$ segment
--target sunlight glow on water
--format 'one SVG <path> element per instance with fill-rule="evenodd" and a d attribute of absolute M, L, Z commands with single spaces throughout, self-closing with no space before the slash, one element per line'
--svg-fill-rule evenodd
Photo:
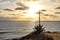
<path fill-rule="evenodd" d="M 28 34 L 33 31 L 34 26 L 38 25 L 38 22 L 24 22 L 12 21 L 5 21 L 7 22 L 3 21 L 1 22 L 0 23 L 0 39 L 4 39 L 11 38 L 21 37 Z M 41 24 L 45 27 L 46 31 L 56 31 L 60 32 L 60 22 L 41 22 Z M 1 32 L 2 32 L 2 33 L 1 34 Z"/>

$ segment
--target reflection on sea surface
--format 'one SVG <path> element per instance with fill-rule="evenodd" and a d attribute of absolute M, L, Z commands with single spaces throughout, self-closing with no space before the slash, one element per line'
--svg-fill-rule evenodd
<path fill-rule="evenodd" d="M 18 38 L 19 38 L 28 34 L 33 31 L 34 26 L 39 24 L 37 23 L 39 22 L 31 22 L 25 21 L 27 22 L 19 21 L 0 21 L 0 38 L 1 40 L 5 39 Z M 58 31 L 59 33 L 60 29 L 60 22 L 41 22 L 41 23 L 45 28 L 46 31 Z"/>

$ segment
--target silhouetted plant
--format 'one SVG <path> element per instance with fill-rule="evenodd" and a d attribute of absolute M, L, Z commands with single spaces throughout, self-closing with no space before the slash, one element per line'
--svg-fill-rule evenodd
<path fill-rule="evenodd" d="M 36 34 L 39 34 L 44 31 L 43 25 L 40 24 L 34 27 L 35 30 L 34 30 Z"/>

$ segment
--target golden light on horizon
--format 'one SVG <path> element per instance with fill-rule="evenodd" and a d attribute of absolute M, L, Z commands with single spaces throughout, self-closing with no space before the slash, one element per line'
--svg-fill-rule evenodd
<path fill-rule="evenodd" d="M 25 21 L 29 21 L 30 19 L 30 21 L 34 20 L 32 21 L 36 20 L 37 21 L 39 17 L 38 11 L 40 11 L 40 17 L 41 21 L 59 21 L 60 20 L 59 11 L 60 13 L 60 8 L 57 7 L 60 7 L 59 5 L 60 5 L 59 1 L 57 4 L 55 1 L 55 3 L 51 1 L 47 0 L 16 0 L 18 1 L 13 0 L 15 1 L 13 3 L 7 2 L 5 0 L 4 4 L 2 1 L 0 4 L 1 4 L 0 15 L 0 19 L 2 20 L 6 20 L 4 19 L 9 20 L 7 19 L 12 20 L 16 20 L 23 21 L 21 20 Z M 10 1 L 11 0 L 9 0 L 9 1 Z M 12 5 L 13 5 L 13 6 L 12 7 Z M 56 9 L 57 8 L 59 9 Z M 3 15 L 4 15 L 4 16 L 3 17 Z"/>

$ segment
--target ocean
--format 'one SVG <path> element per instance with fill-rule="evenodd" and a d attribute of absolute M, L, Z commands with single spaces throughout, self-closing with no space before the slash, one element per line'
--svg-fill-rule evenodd
<path fill-rule="evenodd" d="M 10 39 L 15 38 L 19 38 L 28 34 L 34 30 L 34 26 L 38 25 L 38 22 L 26 21 L 0 21 L 0 40 Z M 40 22 L 41 24 L 41 26 L 42 24 L 45 29 L 45 31 L 58 32 L 60 32 L 60 21 L 44 21 Z"/>

